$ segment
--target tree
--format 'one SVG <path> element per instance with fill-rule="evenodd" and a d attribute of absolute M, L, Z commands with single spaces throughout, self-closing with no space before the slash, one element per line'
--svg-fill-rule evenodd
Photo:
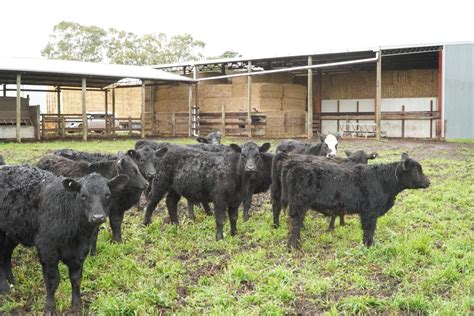
<path fill-rule="evenodd" d="M 52 34 L 48 43 L 41 53 L 44 56 L 51 59 L 56 59 L 75 60 L 93 62 L 99 62 L 103 61 L 105 43 L 107 32 L 101 28 L 94 26 L 85 26 L 72 22 L 63 21 L 54 26 Z"/>
<path fill-rule="evenodd" d="M 52 59 L 58 59 L 136 65 L 150 65 L 199 60 L 204 59 L 203 50 L 205 46 L 204 42 L 193 38 L 190 34 L 182 34 L 169 37 L 163 33 L 155 33 L 145 34 L 141 36 L 131 32 L 110 28 L 106 30 L 96 26 L 86 26 L 73 22 L 62 21 L 54 27 L 48 43 L 41 53 L 45 57 Z M 227 58 L 241 56 L 236 51 L 226 51 L 222 55 L 214 58 Z"/>

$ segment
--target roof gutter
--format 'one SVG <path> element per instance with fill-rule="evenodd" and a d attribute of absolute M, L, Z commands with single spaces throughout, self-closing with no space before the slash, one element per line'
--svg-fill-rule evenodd
<path fill-rule="evenodd" d="M 271 70 L 267 70 L 251 72 L 244 72 L 236 74 L 203 78 L 198 78 L 195 80 L 199 82 L 202 81 L 206 81 L 223 79 L 239 77 L 251 76 L 269 74 L 289 72 L 303 70 L 323 68 L 348 65 L 367 63 L 377 62 L 379 56 L 379 52 L 376 52 L 376 56 L 372 58 L 368 58 L 348 61 L 321 64 L 313 65 L 301 66 L 285 68 Z"/>

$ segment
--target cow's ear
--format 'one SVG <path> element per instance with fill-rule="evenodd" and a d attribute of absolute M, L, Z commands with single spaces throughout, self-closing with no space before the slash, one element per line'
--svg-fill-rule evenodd
<path fill-rule="evenodd" d="M 318 133 L 318 136 L 321 142 L 324 142 L 327 136 L 327 135 L 322 133 Z"/>
<path fill-rule="evenodd" d="M 140 154 L 136 151 L 132 149 L 128 150 L 126 154 L 130 157 L 135 160 L 139 160 L 140 158 Z"/>
<path fill-rule="evenodd" d="M 199 136 L 201 137 L 197 137 L 197 142 L 202 143 L 208 143 L 208 140 L 206 138 Z"/>
<path fill-rule="evenodd" d="M 339 132 L 338 130 L 335 135 L 336 138 L 339 142 L 341 139 L 342 138 L 340 133 Z"/>
<path fill-rule="evenodd" d="M 229 148 L 230 147 L 234 151 L 237 153 L 241 153 L 242 150 L 241 147 L 235 144 L 230 144 Z"/>
<path fill-rule="evenodd" d="M 370 154 L 369 155 L 368 159 L 376 159 L 378 157 L 378 153 L 376 152 L 374 152 Z"/>
<path fill-rule="evenodd" d="M 411 159 L 409 157 L 407 153 L 402 153 L 401 157 L 402 163 L 402 169 L 404 170 L 408 169 Z"/>
<path fill-rule="evenodd" d="M 271 145 L 271 144 L 267 142 L 268 143 L 265 143 L 259 147 L 259 151 L 260 153 L 264 153 L 268 151 L 270 149 Z"/>
<path fill-rule="evenodd" d="M 155 157 L 159 158 L 164 156 L 168 151 L 168 147 L 165 147 L 161 148 L 155 151 Z"/>
<path fill-rule="evenodd" d="M 352 153 L 351 151 L 346 149 L 345 151 L 344 149 L 344 153 L 345 153 L 347 157 L 349 157 L 353 154 Z"/>
<path fill-rule="evenodd" d="M 80 192 L 81 188 L 81 184 L 76 181 L 75 180 L 70 178 L 67 178 L 62 181 L 63 186 L 67 192 Z"/>
<path fill-rule="evenodd" d="M 127 184 L 129 180 L 129 177 L 126 175 L 119 175 L 107 181 L 110 190 L 114 193 L 120 192 Z"/>

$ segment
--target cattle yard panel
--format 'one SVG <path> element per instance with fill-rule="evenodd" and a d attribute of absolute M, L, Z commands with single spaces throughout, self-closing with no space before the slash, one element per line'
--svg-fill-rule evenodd
<path fill-rule="evenodd" d="M 130 117 L 126 118 L 114 118 L 113 115 L 95 114 L 88 114 L 87 119 L 89 123 L 88 129 L 88 133 L 93 132 L 105 136 L 135 136 L 141 134 L 141 118 L 134 118 Z M 63 138 L 76 137 L 82 135 L 83 128 L 82 125 L 82 114 L 40 114 L 41 119 L 40 130 L 41 138 L 45 139 L 58 137 Z M 98 122 L 95 124 L 100 126 L 94 126 L 93 122 Z"/>

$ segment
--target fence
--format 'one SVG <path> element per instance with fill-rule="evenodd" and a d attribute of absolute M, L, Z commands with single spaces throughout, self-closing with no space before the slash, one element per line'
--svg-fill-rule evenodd
<path fill-rule="evenodd" d="M 141 131 L 141 118 L 134 118 L 130 117 L 126 118 L 115 118 L 111 115 L 99 114 L 87 114 L 88 133 L 93 132 L 105 136 L 128 136 L 139 135 Z M 58 138 L 73 137 L 78 135 L 82 135 L 83 127 L 82 114 L 41 114 L 41 138 Z"/>

